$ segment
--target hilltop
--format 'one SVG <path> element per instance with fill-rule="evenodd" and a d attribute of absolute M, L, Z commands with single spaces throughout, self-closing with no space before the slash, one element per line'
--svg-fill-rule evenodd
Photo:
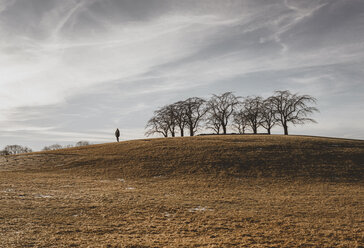
<path fill-rule="evenodd" d="M 0 159 L 0 170 L 59 170 L 63 172 L 67 171 L 77 174 L 94 176 L 125 177 L 181 176 L 194 175 L 217 176 L 258 177 L 295 177 L 337 179 L 362 179 L 364 169 L 364 141 L 321 137 L 270 135 L 211 135 L 205 136 L 133 140 L 124 142 L 95 145 L 12 156 Z"/>

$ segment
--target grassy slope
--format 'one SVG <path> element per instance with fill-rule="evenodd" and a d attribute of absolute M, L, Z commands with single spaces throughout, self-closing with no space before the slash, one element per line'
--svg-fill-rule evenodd
<path fill-rule="evenodd" d="M 116 177 L 124 176 L 131 177 L 146 177 L 162 175 L 188 175 L 192 174 L 218 176 L 227 175 L 261 177 L 283 177 L 290 176 L 310 178 L 345 179 L 354 180 L 363 178 L 364 172 L 364 141 L 316 137 L 298 136 L 254 135 L 232 135 L 230 136 L 209 136 L 138 140 L 74 148 L 48 152 L 43 152 L 10 157 L 6 163 L 0 163 L 0 169 L 22 169 L 26 168 L 35 169 L 39 168 L 48 169 L 70 170 L 75 173 L 79 173 L 93 176 L 98 175 Z"/>
<path fill-rule="evenodd" d="M 248 136 L 213 136 L 142 140 L 98 145 L 0 158 L 0 247 L 212 247 L 363 247 L 364 210 L 363 171 L 364 141 L 292 136 Z"/>

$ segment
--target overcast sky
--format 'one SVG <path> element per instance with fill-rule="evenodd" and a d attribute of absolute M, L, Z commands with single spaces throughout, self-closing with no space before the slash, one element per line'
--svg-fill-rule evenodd
<path fill-rule="evenodd" d="M 144 126 L 157 107 L 193 96 L 208 97 L 212 94 L 232 91 L 239 96 L 258 95 L 267 97 L 275 90 L 285 89 L 303 94 L 309 94 L 317 98 L 320 112 L 313 116 L 319 123 L 289 128 L 291 133 L 364 139 L 364 0 L 358 0 L 205 0 L 44 0 L 0 0 L 0 149 L 9 144 L 25 145 L 37 150 L 47 145 L 58 143 L 63 145 L 85 140 L 95 143 L 114 142 L 114 129 L 119 126 L 122 139 L 144 138 Z M 282 133 L 281 127 L 273 129 L 273 133 Z"/>

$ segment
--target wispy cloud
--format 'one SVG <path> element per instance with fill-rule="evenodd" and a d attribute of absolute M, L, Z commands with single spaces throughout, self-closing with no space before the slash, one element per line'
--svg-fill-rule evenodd
<path fill-rule="evenodd" d="M 315 95 L 324 108 L 321 115 L 326 118 L 337 101 L 336 97 L 340 96 L 354 106 L 352 111 L 357 110 L 360 100 L 355 98 L 347 99 L 348 94 L 363 96 L 364 88 L 359 82 L 364 75 L 364 19 L 360 12 L 364 7 L 361 1 L 298 1 L 294 0 L 274 1 L 219 1 L 198 2 L 163 1 L 155 0 L 142 3 L 109 0 L 101 1 L 77 1 L 73 0 L 41 2 L 37 0 L 21 1 L 0 0 L 0 7 L 0 113 L 0 126 L 6 134 L 0 134 L 1 145 L 21 141 L 17 132 L 26 132 L 36 145 L 54 137 L 67 141 L 82 137 L 103 143 L 104 130 L 111 130 L 120 125 L 126 127 L 124 135 L 129 138 L 142 136 L 145 123 L 155 107 L 193 95 L 206 96 L 211 93 L 232 90 L 243 95 L 250 93 L 266 95 L 274 89 L 287 88 Z M 339 129 L 332 127 L 333 136 L 342 134 Z M 323 122 L 316 130 L 322 130 L 327 123 Z M 353 39 L 346 38 L 349 34 Z"/>

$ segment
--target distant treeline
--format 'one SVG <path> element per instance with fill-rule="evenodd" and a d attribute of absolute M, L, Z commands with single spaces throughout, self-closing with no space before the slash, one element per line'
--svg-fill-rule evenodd
<path fill-rule="evenodd" d="M 34 151 L 30 148 L 25 146 L 15 145 L 8 145 L 2 150 L 0 150 L 0 155 L 14 155 L 18 154 L 27 153 L 33 152 Z M 56 150 L 61 149 L 75 147 L 90 145 L 91 144 L 87 141 L 80 141 L 73 145 L 67 145 L 63 146 L 58 144 L 54 144 L 49 146 L 46 146 L 41 150 L 44 151 Z"/>
<path fill-rule="evenodd" d="M 85 146 L 90 145 L 90 142 L 86 141 L 80 141 L 78 142 L 74 145 L 71 144 L 63 146 L 58 144 L 54 144 L 49 146 L 45 146 L 42 151 L 58 150 L 60 149 L 76 147 Z"/>
<path fill-rule="evenodd" d="M 186 129 L 190 136 L 194 136 L 200 129 L 211 130 L 217 134 L 227 134 L 227 128 L 231 127 L 242 135 L 248 130 L 257 135 L 259 128 L 264 128 L 269 135 L 272 128 L 276 125 L 283 127 L 284 134 L 288 136 L 288 124 L 304 124 L 308 122 L 317 122 L 308 116 L 319 110 L 311 105 L 316 104 L 316 99 L 309 95 L 292 94 L 289 90 L 275 91 L 273 95 L 265 99 L 259 96 L 252 96 L 244 97 L 236 96 L 231 92 L 227 92 L 220 95 L 213 95 L 210 99 L 206 100 L 198 97 L 193 97 L 164 106 L 155 111 L 153 116 L 148 122 L 146 126 L 147 131 L 146 135 L 160 134 L 166 137 L 170 136 L 175 137 L 178 131 L 182 137 Z"/>

